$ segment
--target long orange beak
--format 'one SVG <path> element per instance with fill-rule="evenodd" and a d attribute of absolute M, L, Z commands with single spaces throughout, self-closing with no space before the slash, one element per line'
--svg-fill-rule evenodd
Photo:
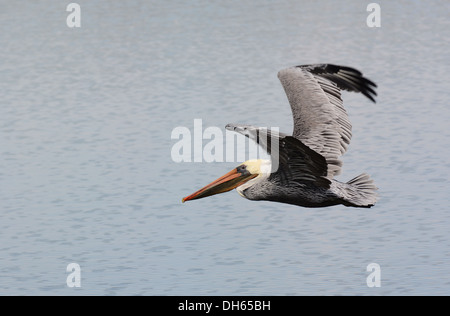
<path fill-rule="evenodd" d="M 227 192 L 258 176 L 257 174 L 252 174 L 246 170 L 240 171 L 236 168 L 201 189 L 190 195 L 182 199 L 183 203 L 189 200 L 199 199 L 221 193 Z"/>

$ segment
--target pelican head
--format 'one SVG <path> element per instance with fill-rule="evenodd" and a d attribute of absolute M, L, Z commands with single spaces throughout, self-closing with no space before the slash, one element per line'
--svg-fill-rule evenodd
<path fill-rule="evenodd" d="M 206 186 L 192 194 L 182 199 L 183 202 L 190 200 L 198 199 L 229 191 L 236 188 L 240 195 L 242 195 L 242 191 L 256 183 L 268 177 L 271 172 L 271 162 L 268 160 L 256 159 L 246 161 L 226 174 L 212 182 Z"/>

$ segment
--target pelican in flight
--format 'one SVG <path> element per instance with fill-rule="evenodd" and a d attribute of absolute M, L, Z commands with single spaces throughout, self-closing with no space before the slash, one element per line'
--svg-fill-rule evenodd
<path fill-rule="evenodd" d="M 235 188 L 240 195 L 250 200 L 263 200 L 290 204 L 306 207 L 325 207 L 339 204 L 351 207 L 372 207 L 377 199 L 376 187 L 368 175 L 363 173 L 345 183 L 335 180 L 334 176 L 340 174 L 342 164 L 340 157 L 346 151 L 351 139 L 351 126 L 341 98 L 341 90 L 359 92 L 374 102 L 376 84 L 364 77 L 361 72 L 353 68 L 328 64 L 315 64 L 291 67 L 278 72 L 278 77 L 284 89 L 291 107 L 294 122 L 293 135 L 275 133 L 270 130 L 242 124 L 227 124 L 226 129 L 240 133 L 257 142 L 270 156 L 272 160 L 249 160 L 196 192 L 182 199 L 183 202 L 226 192 Z"/>

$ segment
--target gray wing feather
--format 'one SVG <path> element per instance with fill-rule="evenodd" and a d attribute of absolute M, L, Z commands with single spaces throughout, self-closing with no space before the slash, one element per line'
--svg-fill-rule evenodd
<path fill-rule="evenodd" d="M 302 183 L 311 182 L 323 187 L 329 187 L 330 181 L 326 178 L 327 174 L 327 163 L 324 157 L 313 150 L 294 137 L 279 132 L 247 125 L 239 124 L 227 124 L 226 129 L 237 132 L 244 135 L 254 141 L 266 151 L 271 156 L 272 166 L 272 172 L 270 180 L 286 185 L 292 182 Z"/>
<path fill-rule="evenodd" d="M 293 136 L 325 158 L 328 165 L 327 177 L 331 178 L 340 173 L 342 163 L 339 157 L 346 151 L 352 137 L 350 121 L 344 108 L 341 96 L 341 90 L 360 92 L 373 101 L 376 93 L 373 89 L 377 86 L 369 80 L 363 77 L 361 73 L 353 68 L 328 64 L 321 64 L 317 65 L 307 65 L 288 68 L 280 71 L 278 77 L 285 91 L 293 112 L 294 126 Z"/>
<path fill-rule="evenodd" d="M 254 141 L 269 154 L 272 155 L 273 153 L 278 151 L 279 145 L 279 141 L 289 135 L 280 132 L 269 129 L 263 128 L 259 128 L 251 125 L 241 124 L 227 124 L 225 128 L 231 131 L 237 132 L 245 136 Z"/>

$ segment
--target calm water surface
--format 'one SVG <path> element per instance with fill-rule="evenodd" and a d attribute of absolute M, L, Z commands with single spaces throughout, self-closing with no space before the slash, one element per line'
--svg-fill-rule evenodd
<path fill-rule="evenodd" d="M 449 125 L 450 39 L 450 3 L 446 1 L 378 1 L 381 7 L 381 28 L 368 28 L 365 1 L 227 1 L 219 4 L 209 1 L 78 1 L 81 7 L 81 28 L 71 29 L 66 26 L 66 3 L 51 1 L 1 1 L 0 70 L 0 295 L 316 295 L 450 295 Z M 369 210 L 335 207 L 315 209 L 246 200 L 233 192 L 181 205 L 181 198 L 235 167 L 236 163 L 173 163 L 171 131 L 179 125 L 192 129 L 195 118 L 202 118 L 204 126 L 222 127 L 231 122 L 278 127 L 288 134 L 293 129 L 289 105 L 275 73 L 286 66 L 320 62 L 336 63 L 356 67 L 379 85 L 377 104 L 372 104 L 360 95 L 344 93 L 344 99 L 355 133 L 339 179 L 345 181 L 364 171 L 375 179 L 381 195 L 379 203 Z M 73 261 L 81 266 L 81 288 L 68 288 L 66 266 Z M 381 266 L 381 288 L 368 288 L 366 266 L 373 262 Z"/>

